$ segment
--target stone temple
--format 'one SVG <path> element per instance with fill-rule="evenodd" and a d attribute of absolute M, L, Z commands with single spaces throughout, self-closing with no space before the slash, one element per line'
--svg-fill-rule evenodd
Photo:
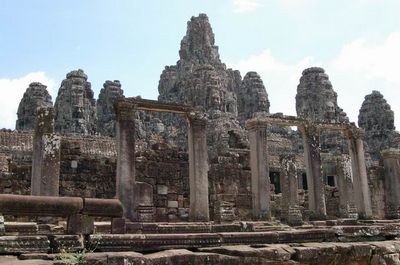
<path fill-rule="evenodd" d="M 310 67 L 299 74 L 296 98 L 297 117 L 269 111 L 274 102 L 268 96 L 268 80 L 263 81 L 257 72 L 242 73 L 227 68 L 220 58 L 213 31 L 207 15 L 201 14 L 188 22 L 187 31 L 180 44 L 179 59 L 176 64 L 165 67 L 160 76 L 158 101 L 124 95 L 123 80 L 105 81 L 96 101 L 87 73 L 80 69 L 70 71 L 62 82 L 54 106 L 44 84 L 33 83 L 28 86 L 19 106 L 15 131 L 0 130 L 0 264 L 267 264 L 272 265 L 295 264 L 400 264 L 400 196 L 400 135 L 394 128 L 394 114 L 389 104 L 377 90 L 366 96 L 360 110 L 358 125 L 351 123 L 343 109 L 338 106 L 337 95 L 327 73 L 321 67 Z"/>

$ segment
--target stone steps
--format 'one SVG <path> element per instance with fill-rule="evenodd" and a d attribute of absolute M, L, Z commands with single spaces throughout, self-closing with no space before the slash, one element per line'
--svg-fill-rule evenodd
<path fill-rule="evenodd" d="M 79 253 L 72 257 L 80 258 L 82 264 L 93 265 L 106 265 L 129 264 L 154 265 L 166 264 L 173 265 L 191 265 L 195 264 L 210 265 L 232 265 L 255 264 L 282 265 L 286 264 L 299 265 L 360 265 L 399 264 L 400 241 L 391 241 L 373 242 L 351 242 L 347 243 L 339 242 L 284 244 L 237 245 L 202 248 L 189 250 L 187 249 L 181 249 L 165 250 L 153 253 L 125 252 Z M 4 264 L 52 264 L 56 265 L 67 264 L 62 262 L 68 254 L 54 255 L 55 254 L 37 255 L 20 255 L 21 261 L 13 257 L 0 258 L 0 262 L 4 260 L 9 262 Z"/>

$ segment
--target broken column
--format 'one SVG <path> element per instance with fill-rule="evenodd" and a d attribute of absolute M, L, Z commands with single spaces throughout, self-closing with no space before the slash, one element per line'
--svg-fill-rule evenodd
<path fill-rule="evenodd" d="M 154 213 L 153 190 L 153 186 L 147 183 L 143 182 L 135 182 L 134 187 L 134 194 L 133 203 L 135 207 L 136 220 L 134 221 L 143 222 L 154 222 Z"/>
<path fill-rule="evenodd" d="M 54 133 L 54 107 L 45 107 L 37 109 L 36 120 L 36 124 L 34 134 L 33 145 L 31 187 L 31 195 L 55 196 L 59 196 L 59 186 L 60 164 L 60 144 L 61 138 Z"/>
<path fill-rule="evenodd" d="M 346 133 L 351 161 L 352 169 L 353 180 L 354 194 L 354 201 L 357 208 L 359 217 L 362 218 L 372 218 L 372 211 L 370 195 L 368 183 L 366 167 L 365 160 L 365 154 L 363 144 L 363 138 L 364 134 L 363 130 L 359 129 L 354 126 L 346 131 Z"/>
<path fill-rule="evenodd" d="M 382 151 L 382 155 L 384 166 L 384 182 L 385 194 L 386 214 L 386 218 L 393 219 L 400 219 L 400 196 L 399 192 L 400 180 L 400 149 L 395 149 L 391 148 Z"/>
<path fill-rule="evenodd" d="M 311 217 L 315 219 L 326 219 L 325 189 L 322 175 L 321 158 L 320 154 L 319 133 L 319 129 L 314 125 L 310 124 L 306 124 L 303 126 L 298 127 L 302 133 L 303 142 L 308 186 L 309 209 L 311 212 Z"/>
<path fill-rule="evenodd" d="M 247 128 L 249 132 L 250 150 L 251 181 L 253 218 L 256 220 L 266 220 L 270 219 L 270 184 L 269 177 L 268 158 L 266 146 L 267 140 L 266 124 L 254 120 L 247 123 Z"/>
<path fill-rule="evenodd" d="M 135 138 L 134 107 L 132 103 L 125 101 L 119 101 L 116 105 L 117 118 L 116 127 L 117 162 L 116 191 L 117 197 L 122 203 L 124 211 L 124 216 L 132 220 L 136 219 L 133 201 L 134 195 L 135 173 Z"/>
<path fill-rule="evenodd" d="M 298 189 L 297 168 L 295 159 L 295 155 L 281 155 L 280 158 L 281 172 L 280 177 L 280 181 L 282 189 L 281 210 L 281 220 L 288 223 L 290 225 L 302 225 L 302 214 L 299 206 L 298 197 Z"/>
<path fill-rule="evenodd" d="M 337 167 L 337 175 L 339 194 L 339 211 L 340 217 L 344 218 L 348 218 L 357 219 L 358 217 L 357 209 L 354 203 L 354 195 L 353 180 L 351 160 L 349 155 L 343 154 L 337 158 L 336 169 Z"/>
<path fill-rule="evenodd" d="M 188 132 L 189 166 L 190 203 L 189 218 L 192 221 L 209 221 L 208 180 L 208 172 L 209 168 L 208 161 L 208 154 L 206 138 L 206 129 L 207 119 L 203 114 L 196 112 L 188 114 Z"/>

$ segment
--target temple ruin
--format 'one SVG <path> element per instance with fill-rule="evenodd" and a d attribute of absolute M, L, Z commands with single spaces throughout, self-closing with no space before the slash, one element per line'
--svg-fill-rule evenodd
<path fill-rule="evenodd" d="M 220 58 L 213 31 L 206 15 L 201 14 L 188 22 L 187 31 L 180 44 L 179 59 L 176 65 L 166 66 L 160 76 L 158 101 L 124 95 L 123 82 L 106 80 L 96 100 L 87 74 L 81 69 L 70 71 L 62 82 L 54 106 L 45 86 L 39 83 L 30 83 L 19 105 L 15 131 L 0 130 L 0 264 L 305 264 L 400 264 L 400 195 L 400 137 L 394 126 L 394 114 L 389 105 L 377 90 L 366 96 L 361 108 L 357 127 L 338 104 L 337 95 L 327 73 L 321 67 L 311 67 L 300 73 L 296 97 L 296 116 L 270 112 L 271 100 L 261 77 L 255 72 L 246 73 L 243 78 L 239 71 L 227 68 Z"/>

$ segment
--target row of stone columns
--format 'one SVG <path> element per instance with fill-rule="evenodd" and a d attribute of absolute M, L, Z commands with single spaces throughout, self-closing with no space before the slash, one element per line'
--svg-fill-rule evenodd
<path fill-rule="evenodd" d="M 248 123 L 250 146 L 250 156 L 253 209 L 253 218 L 257 220 L 269 219 L 270 215 L 270 190 L 268 160 L 266 129 L 266 122 L 254 120 Z M 363 218 L 368 218 L 372 217 L 372 211 L 366 169 L 362 136 L 360 129 L 352 128 L 345 131 L 348 138 L 351 168 L 351 179 L 343 180 L 353 182 L 349 184 L 341 183 L 343 196 L 341 200 L 341 205 L 350 211 L 351 216 L 355 218 L 356 214 Z M 302 134 L 304 149 L 304 153 L 308 187 L 308 200 L 311 217 L 317 219 L 326 219 L 325 185 L 323 181 L 319 139 L 320 129 L 318 125 L 310 124 L 304 124 L 298 127 Z M 291 167 L 295 167 L 294 162 L 291 158 L 286 158 L 281 159 L 283 179 L 281 178 L 284 187 L 282 197 L 285 197 L 283 204 L 293 207 L 292 212 L 294 216 L 299 213 L 295 211 L 296 205 L 297 188 L 292 188 L 291 184 L 296 175 Z M 289 212 L 289 208 L 285 206 L 284 211 Z M 344 178 L 345 173 L 342 168 L 342 174 Z M 357 213 L 353 213 L 355 208 L 357 208 Z M 351 189 L 345 185 L 351 185 Z"/>
<path fill-rule="evenodd" d="M 149 184 L 137 182 L 135 178 L 135 105 L 128 102 L 123 102 L 118 105 L 117 112 L 117 171 L 116 186 L 117 196 L 123 205 L 126 217 L 132 220 L 143 221 L 148 218 L 141 219 L 138 213 L 142 212 L 148 215 L 152 204 L 152 190 Z M 34 136 L 32 172 L 32 195 L 38 195 L 59 196 L 60 149 L 60 137 L 54 134 L 54 112 L 51 107 L 38 110 L 36 126 Z M 345 161 L 338 162 L 338 166 L 341 208 L 354 215 L 356 209 L 359 216 L 366 218 L 371 217 L 372 213 L 364 155 L 362 135 L 360 130 L 353 128 L 346 131 L 348 141 L 350 157 Z M 209 221 L 208 185 L 208 160 L 206 138 L 206 123 L 207 119 L 198 113 L 189 113 L 187 117 L 188 125 L 190 204 L 189 216 L 192 221 Z M 269 178 L 266 123 L 258 121 L 248 124 L 250 147 L 251 180 L 253 217 L 260 220 L 270 218 L 270 183 Z M 319 147 L 319 127 L 310 124 L 299 127 L 303 137 L 305 161 L 307 176 L 309 200 L 309 209 L 315 218 L 322 219 L 326 217 L 325 194 L 321 168 L 321 159 Z M 297 190 L 291 184 L 296 176 L 290 168 L 296 165 L 292 158 L 282 158 L 282 182 L 291 187 L 284 191 L 289 199 L 288 203 L 293 211 L 296 207 Z M 394 157 L 396 153 L 392 151 L 384 153 L 386 173 L 389 185 L 385 189 L 390 190 L 391 186 L 397 187 L 396 177 L 398 174 Z M 396 193 L 390 193 L 386 196 L 389 208 L 399 208 L 400 202 Z"/>

